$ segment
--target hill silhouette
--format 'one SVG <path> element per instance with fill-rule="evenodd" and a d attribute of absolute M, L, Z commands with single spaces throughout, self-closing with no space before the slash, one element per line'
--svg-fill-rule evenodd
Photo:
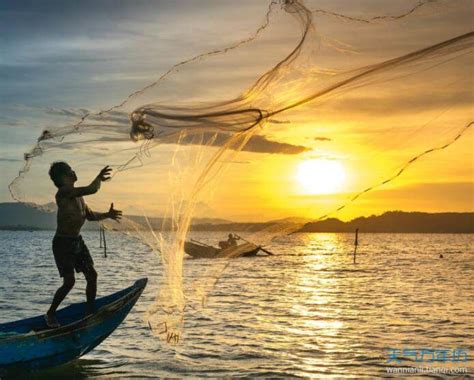
<path fill-rule="evenodd" d="M 7 230 L 56 230 L 56 205 L 53 203 L 46 204 L 40 208 L 33 207 L 26 204 L 15 202 L 8 202 L 4 203 L 0 203 L 0 229 Z M 150 217 L 146 223 L 144 216 L 127 215 L 127 217 L 134 221 L 146 226 L 150 223 L 154 229 L 158 230 L 164 228 L 165 230 L 170 228 L 171 220 L 158 217 Z M 203 218 L 199 218 L 192 221 L 196 224 L 211 225 L 217 223 L 221 224 L 232 223 L 223 219 Z M 99 225 L 95 222 L 86 222 L 83 228 L 85 230 L 97 230 Z"/>
<path fill-rule="evenodd" d="M 462 213 L 457 213 L 453 212 L 443 213 L 407 212 L 399 211 L 390 211 L 380 215 L 375 215 L 368 217 L 359 217 L 347 222 L 343 222 L 335 218 L 331 218 L 321 221 L 308 223 L 296 232 L 353 232 L 358 227 L 360 231 L 367 232 L 413 233 L 474 233 L 474 213 L 470 212 Z"/>
<path fill-rule="evenodd" d="M 474 233 L 474 213 L 470 212 L 460 213 L 451 212 L 445 213 L 435 213 L 390 211 L 380 215 L 375 215 L 368 217 L 359 217 L 347 222 L 335 218 L 331 218 L 321 221 L 307 223 L 301 228 L 296 231 L 297 233 L 316 232 L 353 232 L 357 227 L 362 232 L 405 233 Z M 13 230 L 56 230 L 56 213 L 45 211 L 19 203 L 0 203 L 0 229 Z M 239 231 L 255 232 L 265 230 L 272 230 L 277 231 L 282 224 L 293 225 L 296 230 L 303 220 L 299 218 L 289 218 L 258 223 L 245 223 L 233 222 L 221 219 L 203 218 L 194 220 L 191 229 L 195 231 Z M 158 217 L 148 218 L 154 229 L 169 229 L 170 222 Z M 143 217 L 134 215 L 128 217 L 145 225 Z M 98 229 L 97 224 L 88 222 L 83 228 L 87 229 Z M 48 205 L 51 211 L 55 208 Z"/>

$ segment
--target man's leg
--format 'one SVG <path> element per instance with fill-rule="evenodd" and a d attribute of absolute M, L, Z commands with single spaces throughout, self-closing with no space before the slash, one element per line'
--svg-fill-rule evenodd
<path fill-rule="evenodd" d="M 92 267 L 85 272 L 84 271 L 84 275 L 87 282 L 86 291 L 87 304 L 86 311 L 86 315 L 91 315 L 94 311 L 94 307 L 97 290 L 97 277 L 98 277 L 97 273 L 93 267 Z"/>
<path fill-rule="evenodd" d="M 55 315 L 57 309 L 61 303 L 73 287 L 75 283 L 75 279 L 74 272 L 63 275 L 63 285 L 57 290 L 55 294 L 51 305 L 46 315 L 47 317 L 47 321 L 49 326 L 58 325 Z"/>

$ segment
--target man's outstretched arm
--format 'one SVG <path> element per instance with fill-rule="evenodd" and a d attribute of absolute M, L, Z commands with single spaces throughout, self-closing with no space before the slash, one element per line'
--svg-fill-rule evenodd
<path fill-rule="evenodd" d="M 87 205 L 86 208 L 86 219 L 90 221 L 98 221 L 110 218 L 116 221 L 120 221 L 122 217 L 122 211 L 114 209 L 113 204 L 112 202 L 109 211 L 105 213 L 101 213 L 92 211 Z"/>
<path fill-rule="evenodd" d="M 75 198 L 89 195 L 94 194 L 100 189 L 101 183 L 110 179 L 110 175 L 112 170 L 109 166 L 102 169 L 95 179 L 88 186 L 80 187 L 62 187 L 59 191 L 59 195 L 63 197 L 71 198 Z"/>

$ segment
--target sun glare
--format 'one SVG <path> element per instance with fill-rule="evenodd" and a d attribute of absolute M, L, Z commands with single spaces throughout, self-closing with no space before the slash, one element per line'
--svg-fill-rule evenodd
<path fill-rule="evenodd" d="M 338 162 L 333 160 L 319 159 L 312 159 L 301 162 L 298 166 L 296 177 L 304 192 L 311 194 L 326 194 L 333 193 L 339 190 L 343 184 L 346 176 L 343 166 Z"/>

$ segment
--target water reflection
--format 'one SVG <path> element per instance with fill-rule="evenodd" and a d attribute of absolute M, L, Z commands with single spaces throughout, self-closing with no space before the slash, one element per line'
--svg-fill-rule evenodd
<path fill-rule="evenodd" d="M 470 352 L 474 351 L 474 296 L 472 284 L 474 269 L 473 236 L 449 235 L 437 236 L 435 245 L 432 237 L 424 235 L 365 235 L 361 237 L 360 258 L 355 266 L 352 262 L 354 234 L 314 234 L 289 236 L 271 247 L 279 255 L 268 257 L 233 260 L 210 295 L 205 309 L 188 313 L 185 320 L 185 338 L 177 348 L 166 347 L 152 335 L 143 319 L 146 310 L 154 300 L 159 287 L 161 271 L 159 260 L 152 254 L 137 252 L 133 243 L 112 234 L 108 241 L 112 254 L 105 260 L 99 251 L 93 252 L 100 275 L 99 293 L 106 294 L 130 285 L 130 278 L 150 277 L 149 285 L 142 297 L 123 324 L 95 350 L 81 359 L 58 369 L 29 374 L 29 378 L 47 379 L 74 378 L 187 377 L 315 377 L 352 378 L 363 377 L 376 378 L 384 375 L 387 348 L 404 346 L 457 348 L 461 346 Z M 32 254 L 22 237 L 11 233 L 4 235 L 0 249 L 3 261 L 0 271 L 1 317 L 5 322 L 41 312 L 46 308 L 58 281 L 52 257 L 47 256 L 50 248 L 50 233 L 33 232 L 24 239 L 37 239 L 42 254 Z M 213 265 L 212 261 L 185 260 L 186 273 L 198 273 Z M 84 283 L 80 278 L 69 301 L 83 300 Z M 215 240 L 219 237 L 206 233 L 206 237 Z M 441 262 L 438 257 L 441 251 L 445 257 Z M 50 266 L 45 266 L 45 260 L 50 260 Z"/>

